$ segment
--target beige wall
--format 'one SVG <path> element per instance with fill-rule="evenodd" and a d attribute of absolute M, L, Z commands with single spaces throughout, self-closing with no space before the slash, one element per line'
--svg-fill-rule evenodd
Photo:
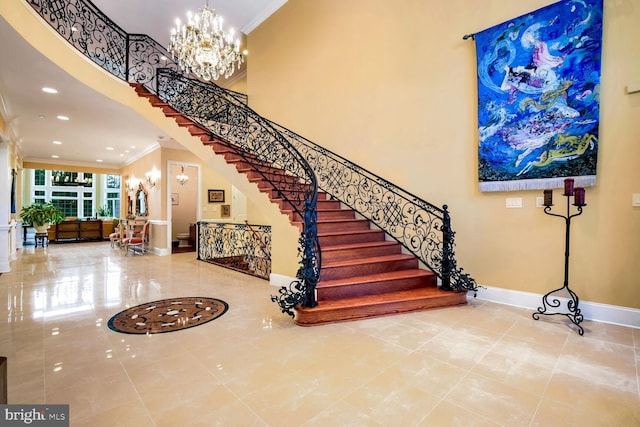
<path fill-rule="evenodd" d="M 547 216 L 534 204 L 541 191 L 481 193 L 477 190 L 477 106 L 475 46 L 472 40 L 462 41 L 462 35 L 489 27 L 551 3 L 543 0 L 512 1 L 508 0 L 393 1 L 379 0 L 291 0 L 248 36 L 248 47 L 251 53 L 246 89 L 251 107 L 271 119 L 332 150 L 437 205 L 449 204 L 456 236 L 458 263 L 482 285 L 539 293 L 562 286 L 564 266 L 564 222 Z M 631 208 L 631 193 L 640 193 L 640 170 L 636 163 L 640 157 L 640 94 L 626 95 L 625 85 L 638 84 L 640 76 L 640 0 L 605 1 L 605 12 L 601 104 L 600 146 L 597 185 L 587 189 L 587 208 L 572 224 L 570 284 L 582 300 L 640 308 L 640 239 L 640 208 Z M 522 197 L 523 209 L 505 209 L 505 197 Z"/>

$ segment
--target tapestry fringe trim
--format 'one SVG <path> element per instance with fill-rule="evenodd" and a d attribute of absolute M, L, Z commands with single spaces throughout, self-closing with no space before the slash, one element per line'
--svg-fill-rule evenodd
<path fill-rule="evenodd" d="M 479 191 L 484 192 L 513 191 L 530 190 L 538 190 L 558 188 L 564 188 L 564 180 L 568 177 L 558 177 L 556 178 L 549 178 L 537 179 L 504 181 L 482 182 L 479 183 Z M 573 177 L 575 187 L 587 187 L 595 185 L 596 181 L 596 175 L 587 175 L 585 176 L 581 176 Z"/>

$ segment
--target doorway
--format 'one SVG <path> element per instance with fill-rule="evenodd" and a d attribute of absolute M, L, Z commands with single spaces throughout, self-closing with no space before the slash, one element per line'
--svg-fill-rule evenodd
<path fill-rule="evenodd" d="M 186 163 L 173 162 L 169 162 L 168 197 L 168 217 L 170 224 L 171 253 L 193 252 L 196 250 L 195 225 L 198 220 L 198 216 L 200 203 L 199 165 Z"/>

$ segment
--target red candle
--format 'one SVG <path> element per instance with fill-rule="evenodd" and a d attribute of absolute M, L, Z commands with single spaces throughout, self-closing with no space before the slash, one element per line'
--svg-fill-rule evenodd
<path fill-rule="evenodd" d="M 569 196 L 573 195 L 574 193 L 574 179 L 572 178 L 566 178 L 564 181 L 564 195 Z"/>
<path fill-rule="evenodd" d="M 553 190 L 548 189 L 543 191 L 544 195 L 544 206 L 552 206 L 552 204 Z"/>
<path fill-rule="evenodd" d="M 577 187 L 574 189 L 575 195 L 574 200 L 574 204 L 577 206 L 585 206 L 585 189 L 581 187 Z"/>

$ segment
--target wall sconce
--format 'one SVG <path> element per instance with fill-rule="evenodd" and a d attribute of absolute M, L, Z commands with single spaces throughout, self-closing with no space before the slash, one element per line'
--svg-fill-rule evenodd
<path fill-rule="evenodd" d="M 125 189 L 127 193 L 130 193 L 136 190 L 138 186 L 139 180 L 133 176 L 125 180 Z"/>
<path fill-rule="evenodd" d="M 179 173 L 176 177 L 177 180 L 180 185 L 184 185 L 189 179 L 188 174 L 187 176 L 184 172 L 184 166 L 185 165 L 181 166 L 181 173 Z"/>
<path fill-rule="evenodd" d="M 154 167 L 152 170 L 146 173 L 146 182 L 148 186 L 150 189 L 154 189 L 156 187 L 158 179 L 160 175 L 160 172 Z"/>

